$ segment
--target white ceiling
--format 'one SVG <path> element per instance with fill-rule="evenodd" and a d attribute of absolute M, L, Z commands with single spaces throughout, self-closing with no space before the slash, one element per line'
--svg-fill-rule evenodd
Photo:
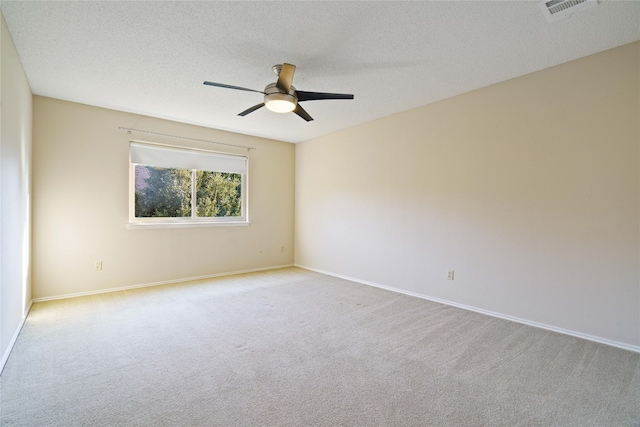
<path fill-rule="evenodd" d="M 0 5 L 34 94 L 291 142 L 299 142 L 589 55 L 640 39 L 640 1 L 600 1 L 600 5 L 551 24 L 547 22 L 536 1 L 323 2 L 105 1 L 0 1 Z M 277 79 L 270 67 L 284 61 L 297 65 L 293 83 L 298 90 L 355 94 L 355 100 L 308 101 L 302 105 L 315 120 L 308 123 L 292 113 L 280 115 L 263 108 L 243 118 L 236 114 L 262 101 L 262 94 L 205 86 L 201 83 L 206 80 L 260 90 Z"/>

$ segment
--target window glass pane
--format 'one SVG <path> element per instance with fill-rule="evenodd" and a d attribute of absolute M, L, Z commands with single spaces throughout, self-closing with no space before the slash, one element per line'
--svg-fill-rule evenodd
<path fill-rule="evenodd" d="M 191 170 L 163 168 L 141 165 L 135 165 L 135 217 L 191 217 Z"/>
<path fill-rule="evenodd" d="M 196 212 L 198 217 L 232 217 L 241 216 L 241 174 L 220 172 L 211 172 L 198 170 L 196 173 L 196 203 L 197 207 Z"/>

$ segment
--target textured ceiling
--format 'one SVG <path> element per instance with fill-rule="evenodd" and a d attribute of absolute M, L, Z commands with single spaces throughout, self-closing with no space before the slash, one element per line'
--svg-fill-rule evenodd
<path fill-rule="evenodd" d="M 503 81 L 640 39 L 640 1 L 601 1 L 599 5 L 559 21 L 548 24 L 536 1 L 328 2 L 286 2 L 102 1 L 96 2 L 4 1 L 0 4 L 34 94 L 286 141 L 298 142 Z M 270 67 L 284 61 L 297 65 L 293 84 L 298 90 L 353 93 L 355 100 L 310 101 L 302 105 L 315 120 L 308 123 L 293 114 L 277 114 L 263 108 L 243 118 L 236 114 L 262 101 L 262 94 L 204 86 L 206 80 L 260 90 L 277 79 Z"/>

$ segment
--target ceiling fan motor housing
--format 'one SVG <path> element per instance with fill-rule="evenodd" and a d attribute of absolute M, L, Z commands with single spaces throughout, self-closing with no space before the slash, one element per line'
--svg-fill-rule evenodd
<path fill-rule="evenodd" d="M 277 112 L 291 112 L 296 106 L 298 101 L 295 89 L 292 85 L 289 93 L 286 93 L 276 86 L 276 82 L 266 86 L 264 90 L 265 95 L 264 100 L 265 106 L 271 110 Z"/>

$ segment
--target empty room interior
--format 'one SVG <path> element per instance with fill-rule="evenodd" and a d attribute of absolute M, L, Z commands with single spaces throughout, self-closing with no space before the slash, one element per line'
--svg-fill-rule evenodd
<path fill-rule="evenodd" d="M 640 426 L 640 1 L 465 2 L 115 2 L 1 1 L 0 97 L 0 425 L 5 426 L 197 426 Z"/>

